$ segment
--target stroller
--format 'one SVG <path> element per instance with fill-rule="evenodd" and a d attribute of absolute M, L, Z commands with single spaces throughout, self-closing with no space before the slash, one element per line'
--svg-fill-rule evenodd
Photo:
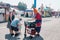
<path fill-rule="evenodd" d="M 24 22 L 25 26 L 25 32 L 24 36 L 27 37 L 27 34 L 30 34 L 30 36 L 33 35 L 35 35 L 36 32 L 35 27 L 35 25 L 36 27 L 35 22 Z"/>

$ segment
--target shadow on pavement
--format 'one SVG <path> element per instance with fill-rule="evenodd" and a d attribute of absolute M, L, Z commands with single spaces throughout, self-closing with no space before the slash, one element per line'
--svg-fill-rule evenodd
<path fill-rule="evenodd" d="M 13 37 L 9 34 L 6 34 L 5 37 L 5 39 L 10 40 L 19 40 L 21 39 L 17 37 Z"/>
<path fill-rule="evenodd" d="M 44 40 L 41 36 L 37 37 L 39 36 L 35 36 L 34 38 L 30 39 L 30 37 L 27 37 L 22 40 Z"/>

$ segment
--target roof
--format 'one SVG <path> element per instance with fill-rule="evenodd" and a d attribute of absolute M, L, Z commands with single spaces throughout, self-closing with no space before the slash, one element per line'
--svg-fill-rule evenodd
<path fill-rule="evenodd" d="M 7 8 L 5 7 L 10 7 L 10 4 L 6 3 L 0 2 L 0 7 Z"/>
<path fill-rule="evenodd" d="M 33 12 L 33 10 L 25 10 L 25 12 Z"/>
<path fill-rule="evenodd" d="M 0 6 L 0 8 L 9 8 L 6 6 Z"/>

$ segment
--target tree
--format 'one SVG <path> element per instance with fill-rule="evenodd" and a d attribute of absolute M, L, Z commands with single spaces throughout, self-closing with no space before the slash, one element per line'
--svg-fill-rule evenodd
<path fill-rule="evenodd" d="M 27 9 L 27 5 L 25 3 L 19 2 L 18 5 L 18 9 L 21 10 L 26 10 Z"/>

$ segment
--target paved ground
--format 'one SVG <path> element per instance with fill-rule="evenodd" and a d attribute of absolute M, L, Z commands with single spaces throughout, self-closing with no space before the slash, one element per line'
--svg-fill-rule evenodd
<path fill-rule="evenodd" d="M 60 40 L 60 18 L 56 18 L 52 17 L 53 18 L 43 18 L 42 27 L 40 35 L 42 35 L 40 37 L 36 37 L 31 40 Z M 23 25 L 22 26 L 22 31 L 21 29 L 22 34 L 20 35 L 20 39 L 15 37 L 10 37 L 9 32 L 9 31 L 6 27 L 7 23 L 0 23 L 0 40 L 24 40 L 22 39 L 26 40 L 30 40 L 29 37 L 25 38 L 24 37 L 24 25 Z M 23 23 L 22 21 L 22 25 Z"/>

